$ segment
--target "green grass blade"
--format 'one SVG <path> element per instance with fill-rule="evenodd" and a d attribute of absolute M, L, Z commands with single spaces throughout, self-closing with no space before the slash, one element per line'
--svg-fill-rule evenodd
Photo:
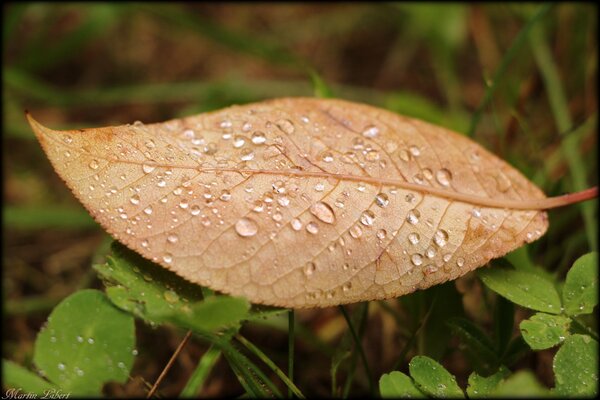
<path fill-rule="evenodd" d="M 561 82 L 559 73 L 541 27 L 531 31 L 530 41 L 532 52 L 542 75 L 558 130 L 563 134 L 570 131 L 573 125 L 569 110 L 568 103 Z M 570 133 L 563 137 L 561 144 L 563 154 L 568 163 L 572 179 L 572 191 L 581 191 L 588 187 L 586 176 L 587 172 L 584 160 L 581 156 L 577 136 Z M 593 251 L 597 250 L 596 212 L 597 206 L 597 201 L 589 201 L 580 204 L 590 247 Z"/>
<path fill-rule="evenodd" d="M 288 377 L 291 382 L 293 382 L 294 374 L 294 360 L 295 328 L 295 317 L 294 310 L 290 309 L 288 312 Z M 291 388 L 288 388 L 288 398 L 292 398 L 293 392 Z"/>
<path fill-rule="evenodd" d="M 198 395 L 205 383 L 208 376 L 220 358 L 221 356 L 221 350 L 213 344 L 210 348 L 205 352 L 189 380 L 179 396 L 180 397 L 194 397 Z"/>
<path fill-rule="evenodd" d="M 523 45 L 532 28 L 550 9 L 553 4 L 546 4 L 541 6 L 521 30 L 507 51 L 494 75 L 491 83 L 488 87 L 485 93 L 484 98 L 473 115 L 467 136 L 472 137 L 474 134 L 483 112 L 490 102 L 499 82 L 505 74 L 508 66 Z"/>

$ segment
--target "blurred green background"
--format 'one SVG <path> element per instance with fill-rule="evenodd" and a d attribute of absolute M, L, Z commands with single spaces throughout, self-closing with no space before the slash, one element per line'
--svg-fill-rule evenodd
<path fill-rule="evenodd" d="M 267 98 L 331 93 L 335 97 L 367 103 L 433 122 L 466 134 L 515 166 L 551 196 L 597 184 L 597 7 L 592 4 L 556 4 L 540 12 L 542 5 L 522 3 L 475 4 L 345 3 L 330 4 L 104 3 L 4 3 L 3 28 L 3 278 L 5 322 L 12 328 L 3 331 L 4 356 L 26 365 L 30 361 L 33 341 L 48 312 L 59 300 L 80 287 L 101 287 L 89 264 L 102 260 L 109 239 L 76 201 L 52 169 L 24 119 L 24 109 L 51 128 L 89 127 L 123 124 L 139 120 L 150 123 Z M 528 247 L 534 262 L 561 275 L 581 253 L 596 247 L 596 201 L 550 212 L 551 229 L 545 237 Z M 141 360 L 128 387 L 108 388 L 112 395 L 142 395 L 143 380 L 157 375 L 180 338 L 179 333 L 139 328 Z M 298 377 L 298 385 L 306 389 L 305 394 L 329 395 L 329 362 L 320 363 L 326 353 L 300 349 L 298 365 L 315 365 L 314 369 Z M 330 345 L 345 326 L 333 310 L 300 314 L 303 324 Z M 202 346 L 192 345 L 179 360 L 163 394 L 183 383 Z M 205 395 L 236 394 L 235 379 L 224 364 L 219 364 Z M 397 355 L 382 348 L 370 351 L 376 358 L 375 376 L 388 371 Z M 376 323 L 369 332 L 381 346 L 395 342 L 395 332 Z M 285 334 L 263 342 L 277 360 L 285 360 Z M 549 369 L 533 361 L 541 380 L 548 384 Z M 461 373 L 460 362 L 451 371 Z M 152 347 L 158 340 L 166 346 Z"/>

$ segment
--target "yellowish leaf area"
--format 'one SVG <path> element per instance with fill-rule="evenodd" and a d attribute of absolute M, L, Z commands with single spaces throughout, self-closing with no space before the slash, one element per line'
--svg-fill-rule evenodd
<path fill-rule="evenodd" d="M 293 308 L 320 307 L 400 296 L 456 278 L 543 235 L 548 225 L 546 213 L 536 209 L 536 204 L 546 196 L 514 168 L 465 137 L 444 128 L 367 105 L 332 99 L 281 98 L 154 124 L 136 123 L 122 126 L 54 132 L 27 117 L 55 169 L 91 214 L 113 237 L 145 257 L 191 281 L 228 294 L 247 297 L 252 302 Z"/>

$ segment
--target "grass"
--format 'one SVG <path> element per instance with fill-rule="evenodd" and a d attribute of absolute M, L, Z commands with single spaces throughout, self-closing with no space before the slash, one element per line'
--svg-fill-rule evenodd
<path fill-rule="evenodd" d="M 12 328 L 4 334 L 5 358 L 30 366 L 34 338 L 57 300 L 80 288 L 102 288 L 101 282 L 90 271 L 91 262 L 100 263 L 107 250 L 99 247 L 105 236 L 52 170 L 22 116 L 25 108 L 51 128 L 86 127 L 128 123 L 138 120 L 153 122 L 273 97 L 300 96 L 338 97 L 368 103 L 420 118 L 461 131 L 513 164 L 551 196 L 597 185 L 597 93 L 597 59 L 595 6 L 590 4 L 484 4 L 447 6 L 400 4 L 292 4 L 247 6 L 234 4 L 58 4 L 30 3 L 6 5 L 4 17 L 3 112 L 4 199 L 3 210 L 3 276 L 6 322 Z M 455 284 L 370 306 L 349 307 L 347 316 L 336 309 L 301 311 L 246 323 L 239 334 L 248 357 L 239 348 L 211 346 L 196 337 L 188 343 L 159 388 L 160 395 L 240 396 L 244 393 L 344 397 L 372 394 L 378 377 L 394 368 L 407 373 L 409 359 L 420 354 L 433 356 L 464 383 L 473 367 L 444 327 L 444 314 L 461 316 L 484 328 L 488 334 L 516 335 L 518 322 L 529 314 L 517 305 L 515 325 L 508 333 L 497 326 L 495 297 L 471 274 Z M 513 263 L 540 267 L 562 278 L 578 256 L 597 247 L 597 201 L 551 212 L 548 235 L 509 257 Z M 123 397 L 141 396 L 166 364 L 181 338 L 181 331 L 165 326 L 155 329 L 140 323 L 137 329 L 140 356 L 126 385 L 107 385 L 105 395 Z M 554 384 L 551 363 L 545 362 L 552 349 L 526 355 L 512 368 L 532 371 L 547 388 Z M 265 387 L 252 380 L 256 375 Z"/>

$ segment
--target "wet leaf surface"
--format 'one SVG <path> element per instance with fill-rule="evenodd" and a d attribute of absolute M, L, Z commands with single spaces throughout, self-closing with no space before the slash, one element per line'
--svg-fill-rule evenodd
<path fill-rule="evenodd" d="M 424 122 L 365 105 L 338 100 L 285 98 L 230 108 L 157 124 L 140 124 L 56 132 L 29 120 L 56 171 L 97 221 L 118 240 L 145 257 L 173 271 L 188 280 L 232 295 L 247 297 L 251 302 L 290 307 L 319 307 L 399 296 L 456 278 L 542 235 L 547 228 L 547 213 L 533 209 L 530 202 L 545 198 L 542 192 L 508 164 L 461 135 Z"/>

